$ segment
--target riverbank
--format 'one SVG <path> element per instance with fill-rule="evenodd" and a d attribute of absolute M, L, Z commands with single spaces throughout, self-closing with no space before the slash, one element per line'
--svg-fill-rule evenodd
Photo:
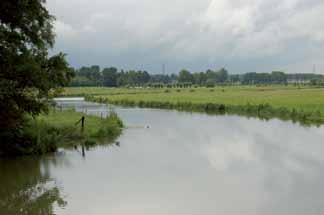
<path fill-rule="evenodd" d="M 9 150 L 15 155 L 24 155 L 37 154 L 39 155 L 51 152 L 55 152 L 59 147 L 67 148 L 83 144 L 86 146 L 92 146 L 101 143 L 109 143 L 114 141 L 122 132 L 123 124 L 121 120 L 116 113 L 111 113 L 105 118 L 87 115 L 72 110 L 58 111 L 52 110 L 47 114 L 41 114 L 35 118 L 27 117 L 25 125 L 22 129 L 23 135 L 23 139 L 22 143 L 7 147 L 15 147 Z M 84 115 L 84 127 L 82 130 L 81 119 Z"/>
<path fill-rule="evenodd" d="M 324 88 L 317 88 L 293 86 L 285 86 L 279 85 L 277 86 L 239 86 L 206 88 L 165 88 L 161 89 L 137 88 L 67 88 L 63 94 L 67 96 L 83 95 L 89 100 L 99 102 L 127 106 L 132 106 L 167 109 L 175 109 L 183 111 L 191 111 L 206 112 L 212 114 L 232 114 L 263 118 L 264 119 L 279 118 L 283 120 L 291 120 L 306 125 L 319 125 L 324 123 Z"/>

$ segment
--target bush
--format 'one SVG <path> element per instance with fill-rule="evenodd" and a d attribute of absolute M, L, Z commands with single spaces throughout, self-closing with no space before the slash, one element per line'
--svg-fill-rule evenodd
<path fill-rule="evenodd" d="M 104 139 L 107 140 L 112 140 L 114 139 L 121 134 L 122 129 L 124 126 L 123 127 L 123 123 L 121 120 L 115 112 L 111 112 L 108 117 L 102 120 L 100 124 L 100 127 L 98 131 L 90 135 L 90 138 L 98 138 L 102 140 Z"/>

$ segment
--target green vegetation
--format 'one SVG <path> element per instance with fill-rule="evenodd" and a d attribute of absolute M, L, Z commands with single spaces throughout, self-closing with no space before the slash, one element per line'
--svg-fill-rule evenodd
<path fill-rule="evenodd" d="M 36 116 L 48 109 L 48 102 L 58 89 L 68 85 L 74 74 L 65 59 L 65 55 L 61 53 L 55 55 L 49 56 L 48 49 L 53 47 L 54 43 L 54 39 L 53 24 L 54 18 L 46 9 L 44 0 L 29 0 L 23 1 L 1 0 L 0 5 L 0 104 L 0 154 L 12 153 L 14 148 L 23 148 L 32 145 L 25 141 L 26 139 L 23 125 L 26 124 L 26 115 Z"/>
<path fill-rule="evenodd" d="M 304 124 L 320 124 L 324 123 L 324 89 L 319 88 L 272 85 L 260 87 L 256 86 L 220 87 L 212 88 L 176 89 L 151 89 L 147 88 L 139 89 L 117 88 L 66 88 L 63 95 L 86 95 L 89 100 L 100 102 L 106 102 L 119 105 L 158 108 L 174 109 L 188 111 L 196 111 L 205 112 L 213 114 L 235 114 L 258 117 L 267 119 L 272 118 L 280 118 L 286 120 L 298 121 Z"/>
<path fill-rule="evenodd" d="M 191 72 L 185 69 L 181 70 L 179 74 L 150 74 L 146 71 L 122 70 L 112 67 L 101 70 L 99 66 L 83 67 L 77 70 L 69 67 L 64 54 L 49 55 L 49 49 L 53 47 L 55 34 L 53 30 L 53 23 L 55 19 L 48 11 L 45 6 L 46 0 L 27 0 L 23 1 L 1 0 L 0 5 L 0 129 L 0 154 L 14 154 L 15 149 L 20 155 L 24 150 L 28 153 L 33 153 L 39 149 L 33 147 L 37 144 L 45 144 L 38 153 L 55 150 L 54 143 L 57 134 L 61 132 L 60 128 L 54 127 L 42 122 L 31 122 L 29 118 L 37 118 L 38 114 L 46 113 L 52 98 L 59 93 L 62 87 L 71 86 L 77 86 L 138 87 L 138 89 L 120 89 L 90 88 L 71 90 L 65 95 L 84 95 L 93 100 L 117 104 L 146 107 L 168 108 L 191 111 L 204 111 L 210 113 L 231 113 L 266 117 L 276 117 L 314 123 L 323 123 L 323 117 L 322 89 L 305 89 L 310 86 L 324 87 L 324 76 L 316 74 L 289 74 L 279 71 L 263 73 L 229 74 L 225 68 L 210 70 L 203 72 Z M 242 85 L 265 85 L 277 84 L 286 85 L 292 82 L 296 87 L 242 87 Z M 103 127 L 97 135 L 103 135 L 107 129 Z M 219 87 L 214 90 L 203 88 L 201 86 L 210 88 Z M 50 138 L 43 141 L 42 137 Z M 239 87 L 224 87 L 226 86 L 241 86 Z M 88 133 L 91 137 L 96 134 Z M 186 89 L 192 87 L 196 89 Z"/>
<path fill-rule="evenodd" d="M 194 86 L 214 87 L 216 85 L 246 85 L 265 84 L 269 85 L 274 84 L 290 84 L 301 85 L 324 86 L 324 76 L 319 74 L 306 73 L 302 74 L 289 74 L 279 71 L 273 71 L 270 73 L 259 73 L 253 72 L 242 74 L 231 74 L 224 68 L 213 70 L 209 69 L 204 72 L 191 72 L 185 69 L 181 70 L 178 74 L 150 74 L 146 71 L 137 71 L 133 70 L 125 71 L 123 69 L 119 70 L 114 67 L 105 68 L 101 70 L 98 64 L 90 67 L 82 67 L 79 69 L 75 69 L 76 76 L 72 81 L 70 86 L 94 86 L 117 87 L 144 87 L 161 88 L 165 87 L 172 88 L 177 87 L 186 88 Z"/>
<path fill-rule="evenodd" d="M 121 134 L 123 125 L 122 122 L 115 112 L 111 112 L 108 117 L 102 119 L 99 117 L 86 115 L 85 117 L 84 130 L 81 129 L 81 122 L 80 120 L 83 114 L 72 110 L 62 111 L 61 112 L 52 110 L 47 114 L 42 114 L 35 118 L 36 119 L 30 118 L 24 122 L 26 122 L 23 129 L 25 139 L 24 143 L 29 145 L 28 146 L 24 145 L 17 148 L 12 145 L 7 146 L 8 149 L 12 148 L 12 151 L 8 150 L 7 154 L 13 153 L 14 154 L 42 154 L 56 151 L 58 147 L 67 147 L 81 144 L 90 145 L 94 145 L 101 142 L 106 143 L 110 143 Z"/>

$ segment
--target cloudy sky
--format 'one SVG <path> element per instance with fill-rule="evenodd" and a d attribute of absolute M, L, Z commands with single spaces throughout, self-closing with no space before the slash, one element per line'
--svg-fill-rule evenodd
<path fill-rule="evenodd" d="M 315 64 L 316 73 L 324 73 L 324 0 L 318 0 L 117 0 L 48 0 L 47 6 L 51 13 L 56 16 L 55 28 L 57 36 L 54 52 L 62 51 L 68 54 L 68 59 L 72 66 L 78 67 L 84 65 L 114 66 L 126 69 L 144 69 L 152 73 L 160 73 L 164 62 L 167 73 L 178 72 L 181 68 L 186 68 L 192 71 L 204 71 L 209 68 L 214 69 L 225 66 L 231 73 L 256 72 L 268 72 L 274 70 L 282 70 L 288 72 L 312 72 Z"/>

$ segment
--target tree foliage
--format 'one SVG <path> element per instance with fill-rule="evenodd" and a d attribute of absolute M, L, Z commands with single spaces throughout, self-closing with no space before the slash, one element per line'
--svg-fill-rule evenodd
<path fill-rule="evenodd" d="M 103 79 L 103 84 L 104 86 L 115 87 L 117 86 L 117 79 L 118 77 L 117 70 L 118 72 L 117 68 L 113 67 L 109 67 L 111 68 L 107 68 L 103 69 L 102 73 Z"/>
<path fill-rule="evenodd" d="M 14 140 L 16 142 L 15 137 L 19 136 L 19 130 L 22 126 L 25 114 L 37 115 L 42 111 L 46 111 L 47 107 L 47 102 L 50 97 L 52 90 L 67 85 L 74 74 L 69 68 L 64 54 L 60 53 L 53 56 L 49 56 L 48 50 L 54 46 L 54 39 L 53 24 L 54 18 L 47 10 L 44 5 L 45 0 L 1 0 L 0 3 L 0 101 L 0 130 L 1 144 L 8 143 Z M 3 148 L 0 144 L 0 150 Z"/>
<path fill-rule="evenodd" d="M 105 68 L 101 71 L 93 68 L 100 68 L 97 66 L 92 66 L 90 67 L 82 67 L 76 71 L 76 76 L 73 80 L 71 86 L 102 86 L 111 87 L 134 86 L 148 86 L 160 88 L 164 86 L 171 87 L 180 87 L 201 86 L 214 87 L 215 85 L 234 84 L 252 85 L 255 84 L 288 84 L 286 83 L 300 84 L 323 85 L 324 81 L 324 75 L 308 73 L 292 74 L 285 73 L 281 71 L 274 71 L 270 73 L 262 73 L 250 72 L 242 74 L 231 74 L 224 68 L 217 70 L 213 70 L 209 69 L 205 72 L 191 72 L 185 69 L 181 70 L 178 74 L 151 74 L 145 71 L 138 71 L 132 70 L 128 71 L 120 70 L 114 67 Z"/>
<path fill-rule="evenodd" d="M 193 82 L 194 80 L 194 78 L 192 74 L 187 70 L 183 69 L 184 70 L 181 70 L 178 77 L 178 81 L 181 83 L 188 82 Z"/>

